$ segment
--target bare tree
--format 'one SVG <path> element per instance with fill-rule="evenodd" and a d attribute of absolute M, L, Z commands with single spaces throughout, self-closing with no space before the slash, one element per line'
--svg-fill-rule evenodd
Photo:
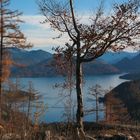
<path fill-rule="evenodd" d="M 57 0 L 39 0 L 39 5 L 41 13 L 47 18 L 43 23 L 49 22 L 52 28 L 61 32 L 61 34 L 68 34 L 70 40 L 66 43 L 66 47 L 59 47 L 56 49 L 58 54 L 64 54 L 64 52 L 69 50 L 73 55 L 75 60 L 76 70 L 75 68 L 76 80 L 77 106 L 77 125 L 80 135 L 84 135 L 83 124 L 83 115 L 84 113 L 83 108 L 82 85 L 82 63 L 87 62 L 94 60 L 102 55 L 109 50 L 115 51 L 119 51 L 124 49 L 130 46 L 134 48 L 137 44 L 137 39 L 139 38 L 140 30 L 140 21 L 138 16 L 139 2 L 138 0 L 133 0 L 126 2 L 122 4 L 115 4 L 114 7 L 113 12 L 108 16 L 104 14 L 102 6 L 99 7 L 96 14 L 93 15 L 91 22 L 91 24 L 85 24 L 81 23 L 76 16 L 74 9 L 74 1 L 70 0 L 65 2 Z"/>
<path fill-rule="evenodd" d="M 31 106 L 32 96 L 34 95 L 35 97 L 35 93 L 36 94 L 34 89 L 33 86 L 32 82 L 29 82 L 28 96 L 28 100 L 27 111 L 26 126 L 26 130 L 28 131 L 29 127 L 29 123 L 31 110 Z"/>
<path fill-rule="evenodd" d="M 95 103 L 93 107 L 92 108 L 87 110 L 87 113 L 95 112 L 96 114 L 96 121 L 98 124 L 99 118 L 99 111 L 104 111 L 104 109 L 102 108 L 100 108 L 99 103 L 99 97 L 103 97 L 105 93 L 105 89 L 104 91 L 100 85 L 96 85 L 91 87 L 89 92 L 88 101 L 93 102 L 91 103 Z"/>
<path fill-rule="evenodd" d="M 6 52 L 6 47 L 20 47 L 22 48 L 31 47 L 31 44 L 26 44 L 26 39 L 21 31 L 20 32 L 19 23 L 23 22 L 19 19 L 19 16 L 23 13 L 21 13 L 18 11 L 17 10 L 13 11 L 9 9 L 8 10 L 9 3 L 10 5 L 10 0 L 0 0 L 0 114 L 1 112 L 1 101 L 2 87 L 2 83 L 5 78 L 1 78 L 4 76 L 3 73 L 4 69 L 3 68 L 3 62 L 5 57 L 4 56 Z M 1 118 L 1 113 L 0 116 Z"/>
<path fill-rule="evenodd" d="M 74 106 L 75 106 L 72 97 L 73 99 L 73 92 L 72 92 L 75 87 L 74 70 L 75 65 L 73 63 L 73 55 L 71 51 L 67 50 L 64 52 L 64 56 L 63 54 L 57 55 L 56 53 L 54 56 L 54 61 L 55 61 L 53 65 L 54 66 L 55 66 L 58 73 L 62 75 L 64 75 L 65 79 L 65 81 L 61 84 L 56 84 L 55 88 L 61 88 L 64 92 L 65 90 L 64 94 L 63 91 L 61 94 L 63 100 L 64 98 L 64 106 L 65 110 L 63 115 L 65 116 L 63 117 L 66 117 L 68 122 L 72 123 L 74 120 L 73 121 Z"/>

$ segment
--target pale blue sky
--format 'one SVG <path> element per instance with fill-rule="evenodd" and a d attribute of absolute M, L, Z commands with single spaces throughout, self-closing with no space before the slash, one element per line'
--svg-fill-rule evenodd
<path fill-rule="evenodd" d="M 34 48 L 32 49 L 43 49 L 49 51 L 51 51 L 51 47 L 62 45 L 64 44 L 64 40 L 67 40 L 67 37 L 62 38 L 58 40 L 53 40 L 52 38 L 57 36 L 57 33 L 51 30 L 48 24 L 44 25 L 40 24 L 41 21 L 43 21 L 43 16 L 41 15 L 40 14 L 38 6 L 36 0 L 11 0 L 10 9 L 17 10 L 24 13 L 22 18 L 25 22 L 25 23 L 21 25 L 22 30 L 27 37 L 30 42 L 34 44 Z M 82 13 L 80 14 L 84 17 L 88 17 L 86 16 L 89 15 L 98 7 L 101 0 L 75 0 L 75 3 L 74 8 L 75 8 L 77 13 Z M 116 3 L 127 1 L 125 0 L 104 0 L 104 7 L 105 11 L 110 11 L 112 6 L 114 2 L 118 2 Z"/>
<path fill-rule="evenodd" d="M 34 14 L 39 14 L 39 10 L 37 4 L 36 4 L 38 0 L 11 0 L 11 5 L 12 9 L 18 9 L 22 11 L 23 13 L 24 11 L 24 14 L 32 15 L 32 14 L 36 15 Z M 79 10 L 83 11 L 90 10 L 91 10 L 97 7 L 99 4 L 101 0 L 75 0 L 75 4 L 76 10 L 80 11 Z M 112 5 L 114 2 L 118 2 L 116 3 L 127 1 L 125 0 L 104 0 L 104 2 L 105 8 L 109 8 L 111 4 Z"/>

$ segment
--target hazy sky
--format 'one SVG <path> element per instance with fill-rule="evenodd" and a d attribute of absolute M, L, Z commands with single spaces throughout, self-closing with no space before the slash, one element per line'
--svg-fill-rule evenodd
<path fill-rule="evenodd" d="M 59 40 L 54 39 L 52 38 L 57 37 L 57 33 L 51 30 L 48 24 L 42 24 L 39 22 L 43 21 L 44 17 L 41 15 L 37 4 L 37 0 L 11 0 L 11 2 L 10 9 L 17 10 L 24 13 L 23 14 L 22 18 L 25 22 L 25 23 L 21 25 L 22 30 L 28 39 L 33 45 L 34 43 L 34 48 L 32 49 L 43 49 L 49 51 L 51 51 L 51 47 L 62 45 L 64 45 L 65 40 L 67 40 L 67 37 L 59 39 Z M 83 20 L 87 21 L 87 16 L 91 15 L 97 8 L 98 7 L 101 0 L 74 0 L 75 2 L 75 3 L 74 7 L 77 13 L 81 13 L 79 14 L 82 15 Z M 104 0 L 104 8 L 108 13 L 111 9 L 111 5 L 112 6 L 114 2 L 122 2 L 127 0 Z"/>

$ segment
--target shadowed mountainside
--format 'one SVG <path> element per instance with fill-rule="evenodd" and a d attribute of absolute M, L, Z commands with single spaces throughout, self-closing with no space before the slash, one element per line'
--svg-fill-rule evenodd
<path fill-rule="evenodd" d="M 53 55 L 49 53 L 42 50 L 30 51 L 23 50 L 15 48 L 10 48 L 10 53 L 16 65 L 12 67 L 12 69 L 11 76 L 15 77 L 39 77 L 50 76 L 54 76 L 58 75 L 56 68 L 51 64 L 53 60 Z M 83 70 L 85 75 L 100 74 L 115 74 L 120 72 L 119 70 L 110 64 L 105 62 L 104 60 L 96 60 L 96 61 L 89 63 L 83 65 Z"/>
<path fill-rule="evenodd" d="M 20 67 L 13 70 L 12 73 L 13 76 L 28 77 L 40 77 L 47 76 L 45 77 L 54 76 L 58 76 L 59 74 L 55 66 L 52 65 L 53 59 L 51 58 L 49 59 L 47 59 L 37 64 L 25 67 L 20 68 Z M 114 74 L 119 73 L 119 70 L 111 65 L 106 63 L 102 61 L 97 60 L 99 61 L 94 61 L 90 63 L 84 64 L 83 67 L 83 71 L 85 75 L 102 74 Z"/>
<path fill-rule="evenodd" d="M 132 73 L 126 74 L 122 76 L 120 76 L 120 78 L 130 80 L 139 80 L 140 78 L 140 72 L 136 73 Z"/>
<path fill-rule="evenodd" d="M 9 51 L 12 59 L 13 59 L 14 63 L 14 64 L 11 69 L 11 76 L 26 77 L 35 77 L 50 76 L 54 76 L 58 75 L 56 68 L 51 65 L 51 64 L 53 60 L 53 54 L 50 53 L 42 50 L 33 50 L 29 51 L 21 49 L 15 48 L 8 48 Z M 83 64 L 83 71 L 85 75 L 102 74 L 113 74 L 120 73 L 120 71 L 123 72 L 140 71 L 140 64 L 139 66 L 140 55 L 136 55 L 139 53 L 120 52 L 118 53 L 108 52 L 95 61 L 88 63 Z M 114 63 L 117 62 L 117 63 L 113 65 L 110 63 Z"/>
<path fill-rule="evenodd" d="M 124 51 L 120 52 L 107 52 L 102 56 L 98 59 L 101 59 L 110 64 L 115 64 L 119 62 L 120 61 L 125 58 L 130 59 L 131 59 L 139 54 L 137 53 L 139 52 L 127 52 Z"/>
<path fill-rule="evenodd" d="M 131 59 L 129 58 L 125 58 L 120 61 L 114 65 L 116 67 L 123 72 L 132 72 L 133 73 L 140 72 L 140 54 L 138 54 L 138 55 Z"/>
<path fill-rule="evenodd" d="M 52 56 L 52 54 L 48 52 L 41 50 L 35 50 L 29 51 L 21 49 L 15 48 L 8 48 L 8 50 L 10 54 L 11 57 L 15 63 L 16 66 L 16 64 L 19 65 L 23 65 L 25 66 L 34 65 L 44 60 L 45 59 L 51 58 Z"/>
<path fill-rule="evenodd" d="M 131 81 L 125 82 L 116 87 L 110 92 L 106 95 L 105 96 L 105 100 L 106 100 L 112 96 L 113 97 L 117 100 L 118 99 L 123 102 L 124 106 L 127 108 L 128 112 L 132 119 L 133 120 L 135 120 L 140 121 L 140 117 L 139 119 L 140 113 L 140 80 L 135 80 L 137 81 Z"/>

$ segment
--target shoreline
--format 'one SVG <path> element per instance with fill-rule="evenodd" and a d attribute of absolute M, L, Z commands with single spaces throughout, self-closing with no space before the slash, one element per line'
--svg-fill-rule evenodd
<path fill-rule="evenodd" d="M 139 80 L 140 78 L 140 72 L 136 72 L 138 73 L 128 73 L 118 77 L 121 79 L 128 80 Z"/>

